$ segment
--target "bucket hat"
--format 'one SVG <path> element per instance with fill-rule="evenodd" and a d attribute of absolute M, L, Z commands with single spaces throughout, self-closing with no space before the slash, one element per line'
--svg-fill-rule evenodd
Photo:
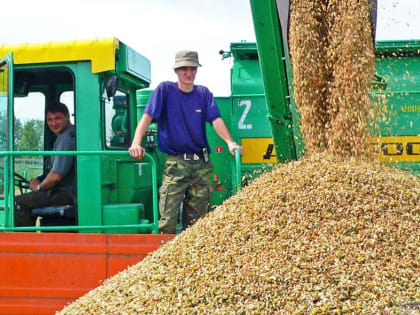
<path fill-rule="evenodd" d="M 198 52 L 194 51 L 183 50 L 176 53 L 175 60 L 174 69 L 176 69 L 182 67 L 190 66 L 191 67 L 199 67 L 202 65 L 199 63 L 198 56 Z"/>

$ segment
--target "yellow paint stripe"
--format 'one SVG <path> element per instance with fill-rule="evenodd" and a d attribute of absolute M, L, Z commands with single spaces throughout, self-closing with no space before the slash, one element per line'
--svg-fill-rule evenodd
<path fill-rule="evenodd" d="M 92 65 L 92 73 L 96 73 L 115 69 L 115 50 L 119 48 L 119 41 L 114 37 L 109 39 L 83 40 L 77 40 L 65 42 L 53 42 L 38 44 L 8 45 L 0 45 L 0 56 L 4 56 L 13 51 L 14 64 L 29 64 L 46 63 L 91 60 Z"/>
<path fill-rule="evenodd" d="M 380 162 L 392 163 L 393 162 L 420 162 L 420 136 L 386 136 L 382 137 L 377 137 L 371 138 L 371 145 L 375 146 L 375 151 L 378 153 Z"/>
<path fill-rule="evenodd" d="M 0 68 L 0 97 L 7 97 L 8 85 L 8 72 L 7 65 L 5 65 Z"/>
<path fill-rule="evenodd" d="M 244 154 L 242 157 L 242 163 L 247 164 L 261 164 L 276 163 L 275 151 L 272 138 L 242 138 L 241 141 L 242 146 L 244 149 Z M 269 157 L 266 155 L 268 148 L 270 144 L 273 145 L 273 149 Z"/>

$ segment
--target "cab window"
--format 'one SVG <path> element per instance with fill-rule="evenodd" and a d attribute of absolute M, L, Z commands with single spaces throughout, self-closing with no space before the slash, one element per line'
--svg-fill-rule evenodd
<path fill-rule="evenodd" d="M 30 92 L 20 96 L 15 95 L 14 102 L 14 147 L 16 151 L 40 151 L 44 150 L 44 125 L 45 121 L 44 116 L 44 112 L 46 99 L 44 94 L 40 92 Z M 36 177 L 42 172 L 44 160 L 42 156 L 15 156 L 15 171 L 19 174 L 28 179 Z"/>
<path fill-rule="evenodd" d="M 105 97 L 105 139 L 106 147 L 114 149 L 123 148 L 128 148 L 130 143 L 129 132 L 130 128 L 129 127 L 129 94 L 121 90 L 117 90 L 114 97 L 110 97 L 109 99 Z"/>
<path fill-rule="evenodd" d="M 72 91 L 64 91 L 66 92 L 62 92 L 60 95 L 59 101 L 64 104 L 68 107 L 70 116 L 70 120 L 72 124 L 75 124 L 74 113 L 74 92 Z"/>

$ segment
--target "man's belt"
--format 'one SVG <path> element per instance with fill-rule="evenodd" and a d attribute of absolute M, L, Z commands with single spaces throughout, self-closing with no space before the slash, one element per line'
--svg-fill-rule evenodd
<path fill-rule="evenodd" d="M 194 161 L 203 160 L 204 158 L 202 153 L 183 153 L 178 155 L 173 155 L 176 157 L 184 160 L 187 161 L 193 160 Z"/>

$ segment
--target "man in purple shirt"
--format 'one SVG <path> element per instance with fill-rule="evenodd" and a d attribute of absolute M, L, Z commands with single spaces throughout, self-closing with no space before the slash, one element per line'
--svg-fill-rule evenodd
<path fill-rule="evenodd" d="M 243 154 L 243 148 L 234 142 L 224 122 L 220 116 L 220 112 L 211 92 L 204 86 L 194 85 L 197 69 L 200 66 L 197 51 L 181 51 L 176 54 L 174 69 L 178 77 L 178 82 L 161 82 L 153 93 L 141 119 L 137 126 L 132 144 L 128 151 L 133 158 L 141 160 L 145 154 L 145 150 L 141 145 L 142 139 L 150 123 L 154 118 L 158 123 L 158 146 L 161 151 L 168 154 L 165 166 L 160 194 L 159 208 L 160 212 L 159 228 L 162 233 L 175 233 L 181 203 L 183 203 L 183 221 L 184 227 L 188 227 L 208 212 L 210 203 L 210 183 L 213 166 L 207 157 L 210 151 L 206 135 L 206 122 L 211 123 L 218 135 L 227 143 L 229 150 L 232 155 L 237 148 Z"/>

